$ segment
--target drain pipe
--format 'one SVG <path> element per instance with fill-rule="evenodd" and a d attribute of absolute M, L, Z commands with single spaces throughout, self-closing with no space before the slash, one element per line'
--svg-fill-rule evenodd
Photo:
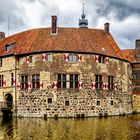
<path fill-rule="evenodd" d="M 15 114 L 17 118 L 17 86 L 16 88 L 17 82 L 17 77 L 16 79 L 17 75 L 17 65 L 16 67 L 17 63 L 16 58 L 17 60 L 16 55 L 16 53 L 14 53 L 15 59 L 15 79 L 14 77 L 15 81 Z"/>

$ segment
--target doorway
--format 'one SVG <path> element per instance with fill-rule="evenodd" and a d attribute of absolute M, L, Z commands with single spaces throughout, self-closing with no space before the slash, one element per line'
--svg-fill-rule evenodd
<path fill-rule="evenodd" d="M 5 99 L 7 108 L 12 109 L 13 105 L 13 98 L 11 94 L 9 93 L 8 92 L 5 96 Z"/>

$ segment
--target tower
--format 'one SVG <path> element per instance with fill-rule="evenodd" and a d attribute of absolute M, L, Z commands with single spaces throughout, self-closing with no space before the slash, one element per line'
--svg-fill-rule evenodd
<path fill-rule="evenodd" d="M 83 12 L 81 16 L 81 19 L 79 19 L 79 27 L 82 28 L 89 28 L 87 27 L 88 25 L 88 20 L 86 19 L 86 15 L 84 11 L 84 3 L 83 6 Z"/>

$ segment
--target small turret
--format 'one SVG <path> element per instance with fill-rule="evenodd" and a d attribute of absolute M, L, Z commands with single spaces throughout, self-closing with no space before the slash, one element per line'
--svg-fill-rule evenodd
<path fill-rule="evenodd" d="M 83 12 L 81 16 L 81 19 L 79 19 L 79 27 L 82 28 L 88 28 L 88 20 L 86 19 L 86 15 L 84 11 L 84 3 L 83 6 Z"/>

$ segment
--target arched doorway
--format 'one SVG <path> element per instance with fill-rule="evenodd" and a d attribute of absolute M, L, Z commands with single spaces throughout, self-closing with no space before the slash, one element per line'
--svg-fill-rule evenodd
<path fill-rule="evenodd" d="M 11 94 L 9 93 L 8 92 L 5 96 L 5 99 L 7 108 L 12 109 L 13 103 L 13 98 Z"/>

